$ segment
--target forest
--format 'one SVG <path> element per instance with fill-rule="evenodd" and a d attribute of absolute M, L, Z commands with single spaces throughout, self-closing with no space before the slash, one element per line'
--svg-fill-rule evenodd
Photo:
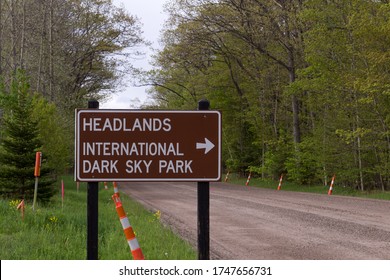
<path fill-rule="evenodd" d="M 388 0 L 168 0 L 164 10 L 170 16 L 160 37 L 162 48 L 154 53 L 153 70 L 134 69 L 130 61 L 140 55 L 139 49 L 149 44 L 143 36 L 140 20 L 113 4 L 111 0 L 0 0 L 0 94 L 1 124 L 0 170 L 9 170 L 16 167 L 18 149 L 34 154 L 36 150 L 42 150 L 51 173 L 57 174 L 73 168 L 74 109 L 86 107 L 87 100 L 92 98 L 103 101 L 122 85 L 124 74 L 132 73 L 138 86 L 149 86 L 150 103 L 142 108 L 154 109 L 195 110 L 200 99 L 207 98 L 211 104 L 211 109 L 221 111 L 223 118 L 223 167 L 226 172 L 249 173 L 264 179 L 277 179 L 283 173 L 288 180 L 303 184 L 328 184 L 334 174 L 339 185 L 364 191 L 373 189 L 390 190 L 390 4 Z M 14 128 L 22 123 L 26 126 L 38 128 L 31 135 L 36 141 L 24 141 Z M 13 172 L 3 172 L 0 181 L 0 192 L 7 192 L 7 177 Z M 16 147 L 21 143 L 29 143 L 27 147 Z"/>
<path fill-rule="evenodd" d="M 55 182 L 56 176 L 72 170 L 74 163 L 74 108 L 87 108 L 87 101 L 94 98 L 102 102 L 123 83 L 124 74 L 133 71 L 130 61 L 140 55 L 138 47 L 148 45 L 142 36 L 141 24 L 138 19 L 122 8 L 114 6 L 111 0 L 0 0 L 0 184 L 0 195 L 27 199 L 31 198 L 34 185 L 34 161 L 36 151 L 42 151 L 44 169 L 40 184 L 38 197 L 47 200 L 53 193 L 53 188 L 49 185 Z"/>
<path fill-rule="evenodd" d="M 170 16 L 162 36 L 163 49 L 154 56 L 154 70 L 144 73 L 140 84 L 150 85 L 155 107 L 173 109 L 193 109 L 200 98 L 207 98 L 211 103 L 211 108 L 222 111 L 223 117 L 223 163 L 226 171 L 244 173 L 251 172 L 262 178 L 277 178 L 284 173 L 289 180 L 302 184 L 329 184 L 330 178 L 336 174 L 338 185 L 363 190 L 377 189 L 389 190 L 390 184 L 390 1 L 370 0 L 176 0 L 168 3 L 166 9 Z"/>

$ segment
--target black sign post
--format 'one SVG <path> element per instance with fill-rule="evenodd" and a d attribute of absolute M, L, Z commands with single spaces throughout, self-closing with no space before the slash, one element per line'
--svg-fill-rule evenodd
<path fill-rule="evenodd" d="M 98 186 L 99 182 L 87 182 L 87 260 L 98 260 Z M 95 100 L 89 100 L 88 103 L 88 109 L 99 109 L 99 102 Z"/>
<path fill-rule="evenodd" d="M 87 182 L 87 260 L 98 260 L 98 183 L 104 181 L 188 181 L 197 182 L 198 192 L 198 259 L 203 260 L 210 260 L 209 214 L 210 202 L 210 181 L 220 181 L 221 175 L 221 112 L 209 110 L 210 103 L 206 100 L 199 101 L 197 111 L 167 111 L 99 110 L 99 103 L 92 99 L 88 104 L 88 109 L 79 109 L 75 111 L 76 129 L 75 145 L 76 153 L 75 164 L 76 168 L 75 177 L 77 181 Z"/>
<path fill-rule="evenodd" d="M 209 227 L 209 217 L 210 199 L 210 195 L 209 182 L 198 182 L 197 185 L 198 191 L 198 227 L 197 225 L 198 233 L 198 260 L 209 260 L 210 258 L 209 250 L 210 246 Z M 208 100 L 201 100 L 198 104 L 198 110 L 209 110 L 209 106 L 210 104 Z"/>

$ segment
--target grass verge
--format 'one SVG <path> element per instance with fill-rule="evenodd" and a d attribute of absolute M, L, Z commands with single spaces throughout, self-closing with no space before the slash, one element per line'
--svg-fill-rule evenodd
<path fill-rule="evenodd" d="M 337 178 L 333 187 L 333 194 L 335 195 L 352 196 L 357 197 L 377 199 L 390 200 L 390 192 L 385 190 L 385 192 L 378 190 L 366 191 L 362 192 L 362 191 L 349 188 L 337 185 Z M 330 186 L 318 185 L 301 185 L 291 182 L 289 182 L 284 179 L 282 183 L 282 187 L 281 189 L 285 191 L 304 192 L 327 194 Z M 279 181 L 269 180 L 264 180 L 260 178 L 252 177 L 250 181 L 248 186 L 273 189 L 277 189 Z M 246 186 L 245 185 L 247 178 L 240 177 L 235 174 L 230 174 L 229 177 L 228 183 Z M 222 178 L 226 179 L 226 173 Z"/>
<path fill-rule="evenodd" d="M 21 259 L 30 260 L 71 260 L 86 259 L 86 246 L 87 226 L 86 207 L 87 201 L 86 184 L 80 184 L 79 192 L 71 176 L 63 176 L 65 188 L 64 205 L 62 209 L 60 183 L 58 183 L 58 192 L 49 205 L 43 206 L 39 205 L 34 212 L 31 208 L 32 202 L 27 203 L 25 211 L 25 217 L 23 221 L 20 212 L 16 209 L 17 201 L 0 200 L 0 259 L 17 260 Z M 174 234 L 170 229 L 163 226 L 160 222 L 160 216 L 165 213 L 152 213 L 148 211 L 141 205 L 123 194 L 121 198 L 124 208 L 135 233 L 146 260 L 164 260 L 169 259 L 176 260 L 197 259 L 196 251 L 187 243 Z M 123 259 L 133 259 L 115 209 L 115 205 L 111 198 L 113 191 L 112 186 L 106 191 L 101 183 L 99 187 L 99 242 L 98 247 L 99 259 L 114 260 Z"/>

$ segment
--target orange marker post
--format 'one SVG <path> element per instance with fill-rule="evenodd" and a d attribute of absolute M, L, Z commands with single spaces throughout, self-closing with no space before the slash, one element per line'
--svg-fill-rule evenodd
<path fill-rule="evenodd" d="M 113 182 L 114 194 L 118 196 L 119 198 L 120 196 L 117 183 L 115 182 Z"/>
<path fill-rule="evenodd" d="M 245 185 L 248 186 L 251 178 L 251 172 L 250 172 Z"/>
<path fill-rule="evenodd" d="M 116 210 L 121 223 L 125 235 L 132 254 L 134 260 L 143 260 L 145 259 L 134 232 L 129 220 L 124 210 L 120 199 L 118 195 L 116 194 L 115 193 L 112 197 L 116 205 Z"/>
<path fill-rule="evenodd" d="M 279 186 L 278 184 L 277 190 L 281 190 L 282 182 L 283 178 L 283 174 L 282 174 L 279 181 Z"/>
<path fill-rule="evenodd" d="M 42 158 L 42 153 L 40 152 L 36 152 L 35 167 L 34 173 L 35 179 L 34 197 L 32 209 L 35 210 L 35 206 L 37 198 L 38 182 L 38 177 L 40 177 L 40 173 Z"/>
<path fill-rule="evenodd" d="M 228 171 L 225 178 L 225 182 L 227 182 L 228 181 L 230 172 Z"/>
<path fill-rule="evenodd" d="M 328 195 L 332 195 L 333 193 L 333 187 L 336 175 L 335 174 L 332 178 L 330 186 L 328 193 Z"/>
<path fill-rule="evenodd" d="M 21 212 L 22 220 L 24 220 L 24 216 L 25 206 L 24 199 L 18 204 L 17 209 L 18 211 L 20 208 Z"/>

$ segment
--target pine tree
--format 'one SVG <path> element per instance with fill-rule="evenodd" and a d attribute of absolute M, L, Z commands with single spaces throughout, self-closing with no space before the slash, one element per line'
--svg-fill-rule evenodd
<path fill-rule="evenodd" d="M 35 157 L 36 151 L 40 150 L 42 145 L 38 136 L 38 123 L 33 117 L 33 110 L 32 103 L 33 97 L 29 89 L 29 85 L 27 79 L 20 70 L 15 76 L 7 93 L 4 89 L 0 94 L 3 112 L 2 127 L 2 134 L 0 150 L 0 194 L 7 197 L 29 199 L 33 197 L 35 180 L 34 173 Z M 53 184 L 54 180 L 50 178 L 50 172 L 42 163 L 41 176 L 39 181 L 38 194 L 38 200 L 44 201 L 48 201 L 54 193 Z"/>

